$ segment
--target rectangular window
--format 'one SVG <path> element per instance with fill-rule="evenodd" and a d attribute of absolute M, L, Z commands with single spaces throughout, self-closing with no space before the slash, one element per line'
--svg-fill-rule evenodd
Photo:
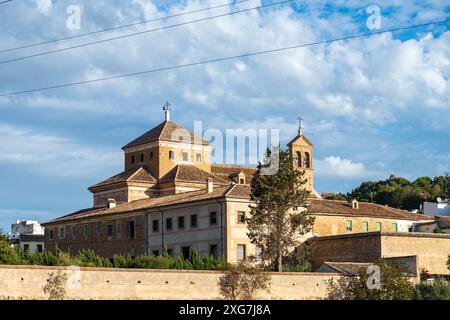
<path fill-rule="evenodd" d="M 197 153 L 196 156 L 196 162 L 201 162 L 202 160 L 202 155 L 199 153 Z"/>
<path fill-rule="evenodd" d="M 71 231 L 72 235 L 72 239 L 75 240 L 76 240 L 77 236 L 77 230 L 76 226 L 72 226 Z"/>
<path fill-rule="evenodd" d="M 107 229 L 107 233 L 108 237 L 112 237 L 113 235 L 113 225 L 108 225 Z"/>
<path fill-rule="evenodd" d="M 85 239 L 87 239 L 89 234 L 89 225 L 84 225 L 83 228 L 83 234 Z"/>
<path fill-rule="evenodd" d="M 135 223 L 134 221 L 130 221 L 128 227 L 129 227 L 128 230 L 128 235 L 130 239 L 134 239 L 135 237 Z"/>
<path fill-rule="evenodd" d="M 153 151 L 151 151 L 150 154 L 150 159 L 153 159 Z"/>
<path fill-rule="evenodd" d="M 242 244 L 238 244 L 237 247 L 237 261 L 241 261 L 245 259 L 246 257 L 246 246 Z"/>
<path fill-rule="evenodd" d="M 121 234 L 123 229 L 123 224 L 121 223 L 117 223 L 117 227 L 115 228 L 118 230 L 116 230 L 118 234 Z"/>
<path fill-rule="evenodd" d="M 362 224 L 363 233 L 364 232 L 368 232 L 369 228 L 369 225 L 367 221 L 363 221 Z"/>
<path fill-rule="evenodd" d="M 173 255 L 173 250 L 172 249 L 168 249 L 166 250 L 168 255 L 172 257 Z"/>
<path fill-rule="evenodd" d="M 140 156 L 140 162 L 144 162 L 144 155 L 143 152 Z"/>
<path fill-rule="evenodd" d="M 193 215 L 191 215 L 190 220 L 191 224 L 191 228 L 196 228 L 198 226 L 197 215 L 195 214 Z"/>
<path fill-rule="evenodd" d="M 159 232 L 159 220 L 153 220 L 153 229 L 152 227 L 153 232 Z"/>
<path fill-rule="evenodd" d="M 188 246 L 183 247 L 181 248 L 182 254 L 184 259 L 189 259 L 190 257 L 190 247 Z"/>
<path fill-rule="evenodd" d="M 174 160 L 174 152 L 173 151 L 169 151 L 169 158 L 170 160 Z"/>
<path fill-rule="evenodd" d="M 29 244 L 24 244 L 23 250 L 26 252 L 30 251 L 29 250 Z"/>
<path fill-rule="evenodd" d="M 238 181 L 240 181 L 239 184 L 245 184 L 245 179 L 242 178 Z"/>
<path fill-rule="evenodd" d="M 53 230 L 50 230 L 49 233 L 49 240 L 53 240 Z"/>
<path fill-rule="evenodd" d="M 184 161 L 186 162 L 189 161 L 189 154 L 187 152 L 183 152 L 182 154 L 183 160 Z"/>
<path fill-rule="evenodd" d="M 42 253 L 43 252 L 43 248 L 42 244 L 38 244 L 37 247 L 37 251 L 38 253 Z"/>
<path fill-rule="evenodd" d="M 398 231 L 398 227 L 397 223 L 392 223 L 392 230 L 393 232 L 397 232 Z"/>
<path fill-rule="evenodd" d="M 347 220 L 346 223 L 346 231 L 352 231 L 352 222 L 351 220 Z"/>
<path fill-rule="evenodd" d="M 100 233 L 101 231 L 101 222 L 97 222 L 99 223 L 96 223 L 96 233 Z"/>
<path fill-rule="evenodd" d="M 217 213 L 215 212 L 211 212 L 210 215 L 210 225 L 216 225 L 217 223 Z"/>
<path fill-rule="evenodd" d="M 153 250 L 152 254 L 153 252 L 153 256 L 157 257 L 158 255 L 159 257 L 159 250 Z"/>
<path fill-rule="evenodd" d="M 167 231 L 171 231 L 172 229 L 172 218 L 166 218 L 166 229 Z"/>
<path fill-rule="evenodd" d="M 178 229 L 184 229 L 185 227 L 185 217 L 183 216 L 179 216 L 178 219 Z"/>
<path fill-rule="evenodd" d="M 135 158 L 134 154 L 131 158 L 131 164 L 134 164 L 135 162 Z"/>
<path fill-rule="evenodd" d="M 377 222 L 376 225 L 376 231 L 381 232 L 382 230 L 382 226 L 381 222 Z"/>
<path fill-rule="evenodd" d="M 241 211 L 239 211 L 238 214 L 238 224 L 245 224 L 246 220 L 245 216 L 245 212 Z"/>
<path fill-rule="evenodd" d="M 63 227 L 59 229 L 59 237 L 60 239 L 64 239 L 65 237 L 65 227 Z"/>
<path fill-rule="evenodd" d="M 210 246 L 209 254 L 212 258 L 213 257 L 217 258 L 217 250 L 218 246 L 215 244 L 211 245 Z"/>

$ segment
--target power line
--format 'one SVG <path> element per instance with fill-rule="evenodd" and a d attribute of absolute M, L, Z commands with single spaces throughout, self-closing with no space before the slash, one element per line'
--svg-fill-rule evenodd
<path fill-rule="evenodd" d="M 228 6 L 231 5 L 247 2 L 252 0 L 241 0 L 237 1 L 232 1 L 225 4 L 209 7 L 187 12 L 156 18 L 148 20 L 144 20 L 124 25 L 117 26 L 85 33 L 81 34 L 54 39 L 40 42 L 33 43 L 11 48 L 5 49 L 1 49 L 0 53 L 10 52 L 13 51 L 37 46 L 47 44 L 58 42 L 71 39 L 77 38 L 100 33 L 121 29 L 147 23 L 159 21 L 167 19 L 201 12 Z M 13 1 L 9 0 L 7 1 Z"/>
<path fill-rule="evenodd" d="M 107 77 L 81 81 L 32 89 L 1 94 L 0 97 L 29 93 L 66 87 L 92 83 L 116 79 L 153 73 L 196 66 L 223 61 L 259 55 L 284 51 L 306 47 L 313 46 L 358 38 L 392 32 L 393 32 L 434 25 L 442 24 L 450 22 L 450 18 L 445 20 L 437 21 L 389 29 L 377 31 L 369 33 L 364 33 L 351 36 L 319 41 L 305 44 L 301 44 L 254 52 L 247 53 L 238 55 L 219 58 L 184 64 L 180 65 L 165 67 L 143 71 Z"/>
<path fill-rule="evenodd" d="M 268 4 L 226 13 L 204 18 L 189 21 L 171 25 L 142 31 L 136 32 L 114 37 L 82 44 L 63 48 L 52 50 L 30 55 L 20 57 L 6 60 L 0 61 L 0 64 L 4 64 L 8 63 L 27 59 L 46 55 L 61 52 L 83 47 L 89 46 L 102 43 L 144 34 L 163 30 L 177 27 L 191 24 L 223 17 L 245 12 L 251 11 L 283 4 L 294 1 L 292 0 L 285 0 L 279 2 Z"/>

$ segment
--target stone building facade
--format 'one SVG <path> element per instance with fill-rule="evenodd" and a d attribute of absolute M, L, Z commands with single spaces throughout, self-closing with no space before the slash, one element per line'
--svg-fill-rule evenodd
<path fill-rule="evenodd" d="M 250 213 L 250 183 L 256 172 L 256 168 L 211 164 L 211 144 L 171 121 L 167 110 L 165 121 L 123 147 L 125 160 L 124 171 L 89 188 L 93 195 L 93 206 L 61 217 L 45 223 L 45 246 L 47 250 L 59 249 L 74 253 L 83 248 L 93 249 L 98 254 L 109 257 L 115 254 L 148 255 L 159 255 L 165 249 L 174 256 L 183 255 L 187 257 L 195 250 L 204 255 L 224 256 L 228 262 L 235 262 L 248 256 L 258 254 L 258 249 L 248 241 L 245 219 Z M 305 240 L 311 237 L 378 231 L 409 232 L 415 223 L 427 221 L 433 218 L 373 204 L 324 200 L 314 190 L 313 144 L 299 130 L 298 135 L 288 144 L 294 167 L 305 171 L 307 182 L 305 186 L 312 196 L 308 201 L 310 213 L 317 218 L 312 232 L 304 236 Z"/>

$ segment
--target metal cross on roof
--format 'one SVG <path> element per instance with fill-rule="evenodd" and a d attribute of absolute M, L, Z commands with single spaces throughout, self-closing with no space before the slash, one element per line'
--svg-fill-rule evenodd
<path fill-rule="evenodd" d="M 302 125 L 302 120 L 304 120 L 303 117 L 302 119 L 300 115 L 297 119 L 299 122 L 298 134 L 301 135 L 303 134 Z"/>
<path fill-rule="evenodd" d="M 171 110 L 170 106 L 171 106 L 169 102 L 166 102 L 163 107 L 163 111 L 170 111 Z"/>

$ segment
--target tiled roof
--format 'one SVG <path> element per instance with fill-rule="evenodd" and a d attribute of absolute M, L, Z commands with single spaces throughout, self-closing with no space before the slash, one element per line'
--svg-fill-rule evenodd
<path fill-rule="evenodd" d="M 365 263 L 343 262 L 324 262 L 323 264 L 334 270 L 347 276 L 355 276 L 359 274 L 360 272 L 364 272 L 371 264 L 369 263 Z"/>
<path fill-rule="evenodd" d="M 209 173 L 193 165 L 189 165 L 179 164 L 169 171 L 165 176 L 160 179 L 160 184 L 168 183 L 173 182 L 187 182 L 204 183 L 207 178 L 212 178 L 215 183 L 229 183 L 225 180 L 219 176 Z"/>
<path fill-rule="evenodd" d="M 146 166 L 136 166 L 105 180 L 90 187 L 89 190 L 100 187 L 118 183 L 127 182 L 154 184 L 157 183 L 157 178 L 153 177 Z"/>
<path fill-rule="evenodd" d="M 81 210 L 76 212 L 50 221 L 43 224 L 44 225 L 53 223 L 64 222 L 72 220 L 87 218 L 94 218 L 100 216 L 117 214 L 135 211 L 145 209 L 156 208 L 164 206 L 190 202 L 195 201 L 206 200 L 224 197 L 231 187 L 229 184 L 225 186 L 215 186 L 213 192 L 209 193 L 204 189 L 202 190 L 180 193 L 174 195 L 162 196 L 162 197 L 137 200 L 126 203 L 120 204 L 113 208 L 92 208 Z"/>
<path fill-rule="evenodd" d="M 159 140 L 179 142 L 178 136 L 176 141 L 172 135 L 175 130 L 187 130 L 179 125 L 171 121 L 164 121 L 157 126 L 153 128 L 139 137 L 127 144 L 122 149 L 128 148 L 140 145 Z M 203 145 L 209 145 L 209 142 L 200 138 L 199 139 Z M 191 138 L 190 143 L 194 143 L 194 134 L 189 131 Z"/>
<path fill-rule="evenodd" d="M 239 166 L 228 165 L 216 164 L 212 164 L 211 169 L 212 173 L 222 178 L 231 182 L 233 177 L 238 174 L 242 172 L 245 175 L 246 179 L 246 183 L 250 183 L 257 171 L 257 168 L 253 167 Z"/>
<path fill-rule="evenodd" d="M 309 208 L 311 213 L 320 214 L 355 216 L 389 218 L 405 220 L 432 220 L 432 217 L 421 214 L 413 213 L 406 211 L 385 206 L 372 203 L 359 202 L 359 209 L 353 209 L 346 201 L 342 201 L 318 199 L 309 199 L 310 206 Z"/>
<path fill-rule="evenodd" d="M 250 196 L 251 188 L 249 185 L 235 184 L 230 189 L 227 194 L 228 197 L 239 198 L 246 199 L 250 199 Z"/>
<path fill-rule="evenodd" d="M 440 228 L 445 229 L 450 229 L 450 216 L 434 216 L 435 220 Z"/>
<path fill-rule="evenodd" d="M 215 185 L 213 192 L 208 193 L 205 189 L 154 198 L 132 201 L 127 203 L 119 204 L 115 207 L 110 209 L 104 207 L 86 209 L 61 217 L 46 223 L 52 223 L 92 217 L 130 212 L 139 210 L 156 208 L 170 205 L 188 203 L 196 201 L 227 197 L 244 199 L 249 200 L 251 189 L 250 185 L 230 184 L 225 185 Z M 433 217 L 392 208 L 387 207 L 371 203 L 359 203 L 359 209 L 353 209 L 344 201 L 309 199 L 309 209 L 311 214 L 319 215 L 334 215 L 347 216 L 374 217 L 416 221 L 421 220 L 433 220 Z"/>

